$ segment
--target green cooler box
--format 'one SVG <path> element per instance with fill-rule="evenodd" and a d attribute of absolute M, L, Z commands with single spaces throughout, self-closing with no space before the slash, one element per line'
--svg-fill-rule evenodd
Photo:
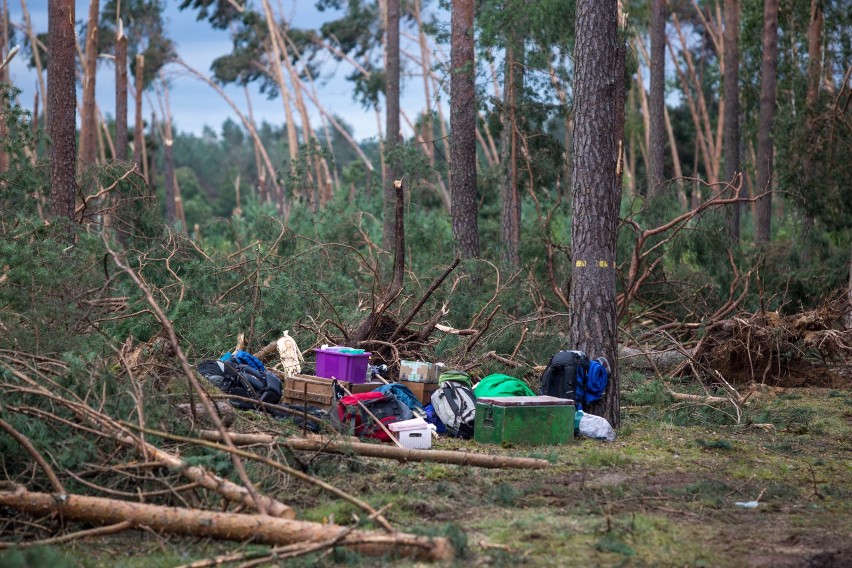
<path fill-rule="evenodd" d="M 574 435 L 574 401 L 550 396 L 512 396 L 510 397 L 483 397 L 477 399 L 474 438 L 477 442 L 498 444 L 505 443 L 535 445 L 553 445 L 569 443 Z"/>

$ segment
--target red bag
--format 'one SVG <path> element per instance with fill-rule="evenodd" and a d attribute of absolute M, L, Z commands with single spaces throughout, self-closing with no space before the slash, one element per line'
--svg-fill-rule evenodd
<path fill-rule="evenodd" d="M 367 412 L 358 404 L 359 402 L 386 426 L 395 422 L 414 418 L 411 410 L 391 393 L 385 394 L 375 391 L 341 397 L 337 403 L 336 412 L 331 415 L 339 429 L 348 430 L 360 438 L 371 438 L 387 442 L 391 440 L 385 432 Z"/>

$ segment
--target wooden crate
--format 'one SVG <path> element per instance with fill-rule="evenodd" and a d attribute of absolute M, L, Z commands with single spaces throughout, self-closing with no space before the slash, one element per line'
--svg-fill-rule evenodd
<path fill-rule="evenodd" d="M 431 403 L 431 395 L 438 387 L 438 383 L 428 383 L 402 380 L 399 383 L 409 388 L 412 392 L 420 401 L 424 406 Z"/>
<path fill-rule="evenodd" d="M 285 379 L 282 401 L 287 404 L 298 406 L 303 406 L 306 401 L 308 406 L 330 409 L 333 397 L 332 380 L 325 378 L 302 374 L 296 374 Z M 378 382 L 358 383 L 353 383 L 338 381 L 341 385 L 354 394 L 365 392 L 370 392 L 382 384 Z"/>

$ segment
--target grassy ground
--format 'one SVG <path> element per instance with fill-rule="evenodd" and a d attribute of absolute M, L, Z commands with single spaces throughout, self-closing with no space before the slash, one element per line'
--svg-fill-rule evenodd
<path fill-rule="evenodd" d="M 755 392 L 746 410 L 745 421 L 772 424 L 772 428 L 749 425 L 713 425 L 724 418 L 719 410 L 693 406 L 676 407 L 659 400 L 626 407 L 619 441 L 609 444 L 587 439 L 559 448 L 483 447 L 471 441 L 441 440 L 436 447 L 546 458 L 554 464 L 547 470 L 492 470 L 437 464 L 403 464 L 375 459 L 323 456 L 312 461 L 314 473 L 376 506 L 392 503 L 386 515 L 400 529 L 451 537 L 460 555 L 456 565 L 613 566 L 849 566 L 852 548 L 852 392 L 821 389 Z M 43 566 L 172 566 L 239 548 L 233 544 L 161 537 L 146 533 L 125 534 L 70 544 L 61 549 L 32 551 L 27 559 L 10 552 L 0 557 L 0 565 Z M 281 488 L 279 497 L 298 510 L 302 519 L 350 524 L 354 508 L 293 480 Z M 406 564 L 392 558 L 363 560 L 343 551 L 324 556 L 302 559 L 293 565 L 374 564 Z M 757 508 L 746 509 L 735 503 L 759 500 Z"/>

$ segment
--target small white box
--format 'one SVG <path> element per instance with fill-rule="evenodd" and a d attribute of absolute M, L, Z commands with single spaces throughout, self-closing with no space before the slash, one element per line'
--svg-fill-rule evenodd
<path fill-rule="evenodd" d="M 432 440 L 432 432 L 429 424 L 421 418 L 414 418 L 414 419 L 392 423 L 388 426 L 391 431 L 397 434 L 400 442 L 404 448 L 411 449 L 430 449 Z"/>

